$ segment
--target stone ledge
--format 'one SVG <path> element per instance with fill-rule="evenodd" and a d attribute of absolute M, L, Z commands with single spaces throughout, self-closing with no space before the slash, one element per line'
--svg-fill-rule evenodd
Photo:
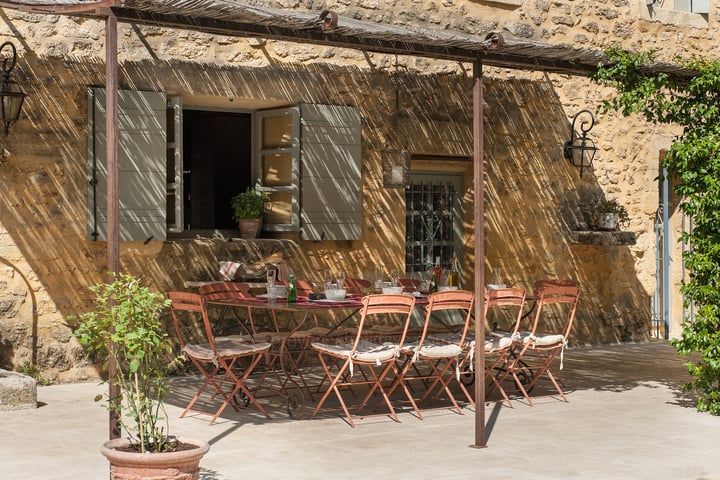
<path fill-rule="evenodd" d="M 8 371 L 0 369 L 0 411 L 5 411 L 37 408 L 37 381 L 31 377 L 15 372 Z"/>
<path fill-rule="evenodd" d="M 577 244 L 612 246 L 636 245 L 636 238 L 634 232 L 628 231 L 570 231 L 570 238 L 572 244 Z"/>

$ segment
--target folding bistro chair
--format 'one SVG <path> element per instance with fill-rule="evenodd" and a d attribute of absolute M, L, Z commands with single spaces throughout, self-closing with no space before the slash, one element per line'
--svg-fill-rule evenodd
<path fill-rule="evenodd" d="M 450 382 L 454 379 L 459 382 L 460 357 L 464 350 L 465 340 L 473 313 L 474 293 L 463 289 L 433 293 L 429 297 L 422 333 L 417 341 L 405 342 L 401 349 L 404 359 L 396 379 L 387 393 L 389 397 L 398 387 L 402 387 L 418 417 L 423 418 L 421 410 L 426 410 L 430 408 L 421 409 L 418 405 L 431 397 L 435 401 L 444 392 L 455 411 L 459 414 L 463 413 L 450 388 Z M 462 331 L 457 334 L 453 343 L 448 336 L 432 335 L 431 320 L 434 313 L 460 311 L 464 318 Z M 420 383 L 426 387 L 422 397 L 417 403 L 411 394 L 409 382 Z"/>
<path fill-rule="evenodd" d="M 547 376 L 563 400 L 569 402 L 560 385 L 559 371 L 563 369 L 563 356 L 573 324 L 580 293 L 578 286 L 543 286 L 536 291 L 536 309 L 531 331 L 517 331 L 513 337 L 514 357 L 507 365 L 508 369 L 506 375 L 512 375 L 518 387 L 527 401 L 532 407 L 532 401 L 528 392 L 532 389 L 541 377 Z M 521 382 L 519 375 L 525 374 L 528 369 L 533 373 L 531 381 L 526 385 Z M 553 360 L 560 355 L 559 370 L 552 367 Z M 549 315 L 560 319 L 553 328 L 550 321 Z"/>
<path fill-rule="evenodd" d="M 214 302 L 221 306 L 222 310 L 218 318 L 213 321 L 213 333 L 217 336 L 223 333 L 225 326 L 227 313 L 232 311 L 243 333 L 252 341 L 255 329 L 251 309 L 247 308 L 247 318 L 242 318 L 238 315 L 237 308 L 232 305 L 232 299 L 251 297 L 250 284 L 239 282 L 213 282 L 199 287 L 199 292 L 206 304 L 207 309 L 207 302 Z"/>
<path fill-rule="evenodd" d="M 237 394 L 244 394 L 248 404 L 252 403 L 264 416 L 271 418 L 258 402 L 246 382 L 248 378 L 270 347 L 269 343 L 248 344 L 239 339 L 226 337 L 214 338 L 202 295 L 186 292 L 168 292 L 173 320 L 183 354 L 196 366 L 204 378 L 204 382 L 180 416 L 181 418 L 191 411 L 211 416 L 211 426 L 229 404 L 237 411 L 235 400 Z M 210 385 L 213 390 L 212 397 L 220 396 L 224 401 L 215 412 L 210 412 L 192 409 L 201 396 Z M 204 339 L 202 343 L 188 343 L 186 332 L 198 329 L 198 322 Z M 238 364 L 241 359 L 247 360 L 242 367 Z"/>
<path fill-rule="evenodd" d="M 513 359 L 512 355 L 513 339 L 517 335 L 524 313 L 525 298 L 526 294 L 524 289 L 516 288 L 504 288 L 485 291 L 485 307 L 484 311 L 486 320 L 490 311 L 507 308 L 512 310 L 508 313 L 514 317 L 511 331 L 494 331 L 485 337 L 485 378 L 490 379 L 492 383 L 487 393 L 492 393 L 493 389 L 497 389 L 505 402 L 512 408 L 512 404 L 500 380 L 506 378 L 509 367 Z"/>
<path fill-rule="evenodd" d="M 351 427 L 355 426 L 354 419 L 377 415 L 388 415 L 399 423 L 398 418 L 383 385 L 386 376 L 391 372 L 397 375 L 396 357 L 402 347 L 415 303 L 415 297 L 404 295 L 379 295 L 363 296 L 361 314 L 354 341 L 350 343 L 336 345 L 314 342 L 310 345 L 317 353 L 329 386 L 319 401 L 310 418 L 314 418 L 320 411 L 342 410 Z M 404 331 L 396 342 L 373 343 L 364 333 L 373 318 L 393 315 L 400 316 L 404 325 Z M 357 406 L 348 406 L 342 392 L 345 387 L 354 387 L 364 385 L 370 388 L 362 400 Z M 381 395 L 388 410 L 388 414 L 359 415 L 376 392 Z M 337 399 L 341 408 L 334 409 L 323 408 L 324 404 L 333 393 Z M 353 416 L 350 412 L 351 408 L 359 413 Z"/>

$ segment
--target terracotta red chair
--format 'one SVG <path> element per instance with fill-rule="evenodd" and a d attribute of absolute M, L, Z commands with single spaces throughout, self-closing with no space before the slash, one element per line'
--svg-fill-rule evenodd
<path fill-rule="evenodd" d="M 488 395 L 496 388 L 505 402 L 512 408 L 512 403 L 506 393 L 501 380 L 507 377 L 507 373 L 512 361 L 513 338 L 517 336 L 525 310 L 525 301 L 526 293 L 524 289 L 514 288 L 504 288 L 502 289 L 488 290 L 485 294 L 485 307 L 484 312 L 487 320 L 488 313 L 494 309 L 504 309 L 514 320 L 511 330 L 507 332 L 494 331 L 486 336 L 484 345 L 485 357 L 485 378 L 490 380 L 491 384 L 487 391 Z"/>
<path fill-rule="evenodd" d="M 438 400 L 443 393 L 454 410 L 459 414 L 463 413 L 450 387 L 451 382 L 460 380 L 459 371 L 461 364 L 461 357 L 465 349 L 466 340 L 474 309 L 474 292 L 459 290 L 432 293 L 429 297 L 423 328 L 418 340 L 403 343 L 401 350 L 404 358 L 400 371 L 388 392 L 390 396 L 399 386 L 403 389 L 418 417 L 422 419 L 422 411 L 433 407 L 420 407 L 427 399 Z M 445 335 L 434 335 L 431 327 L 433 314 L 458 310 L 464 319 L 461 331 L 452 337 Z M 416 402 L 410 390 L 411 384 L 425 388 L 422 397 Z M 435 408 L 448 408 L 444 406 Z"/>
<path fill-rule="evenodd" d="M 363 297 L 360 317 L 355 337 L 352 342 L 343 344 L 328 344 L 317 342 L 311 344 L 317 354 L 329 386 L 320 399 L 310 418 L 314 418 L 319 412 L 331 410 L 342 410 L 351 427 L 355 426 L 355 419 L 378 415 L 388 415 L 396 421 L 399 420 L 383 384 L 389 373 L 399 374 L 396 363 L 396 357 L 402 347 L 415 303 L 415 297 L 404 295 L 370 295 Z M 403 318 L 404 332 L 396 342 L 375 343 L 366 338 L 364 332 L 372 321 L 393 315 Z M 380 395 L 389 413 L 360 415 L 375 394 Z M 369 390 L 362 400 L 356 405 L 348 405 L 349 399 L 342 394 L 347 392 L 347 387 L 356 387 L 364 384 Z M 340 404 L 340 409 L 324 408 L 325 403 L 333 393 Z M 352 415 L 350 409 L 357 413 Z"/>
<path fill-rule="evenodd" d="M 204 378 L 203 383 L 180 416 L 184 417 L 190 411 L 211 416 L 210 425 L 214 423 L 228 405 L 238 410 L 236 395 L 243 393 L 248 403 L 254 405 L 260 413 L 269 418 L 269 414 L 256 399 L 254 393 L 255 389 L 248 384 L 249 377 L 271 347 L 270 343 L 261 343 L 249 344 L 240 339 L 226 337 L 214 338 L 202 295 L 188 292 L 169 292 L 172 317 L 182 352 L 197 368 Z M 207 389 L 213 399 L 219 396 L 223 401 L 215 411 L 196 410 L 192 409 Z M 188 332 L 200 331 L 203 336 L 202 340 L 195 342 L 188 341 Z"/>
<path fill-rule="evenodd" d="M 512 375 L 516 383 L 529 405 L 533 404 L 528 392 L 532 389 L 541 378 L 547 377 L 563 401 L 569 402 L 563 390 L 559 373 L 563 366 L 564 353 L 573 324 L 576 310 L 580 295 L 580 289 L 576 286 L 543 286 L 537 290 L 534 320 L 530 331 L 518 331 L 513 338 L 513 347 L 516 353 L 513 359 L 508 366 L 508 375 Z M 526 385 L 521 382 L 520 375 L 527 375 L 529 370 L 532 380 Z M 555 368 L 552 362 L 560 356 L 559 368 Z M 561 319 L 555 322 L 550 319 Z"/>

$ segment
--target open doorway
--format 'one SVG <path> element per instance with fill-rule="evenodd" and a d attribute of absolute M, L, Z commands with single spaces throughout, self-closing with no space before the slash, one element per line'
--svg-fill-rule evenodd
<path fill-rule="evenodd" d="M 253 184 L 251 171 L 252 163 L 252 113 L 183 109 L 183 205 L 184 209 L 183 222 L 184 229 L 234 229 L 238 226 L 233 219 L 230 207 L 230 198 Z"/>

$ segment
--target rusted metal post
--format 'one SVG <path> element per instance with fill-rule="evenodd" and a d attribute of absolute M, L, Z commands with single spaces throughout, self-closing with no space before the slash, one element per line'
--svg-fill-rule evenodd
<path fill-rule="evenodd" d="M 484 288 L 485 282 L 484 267 L 485 261 L 484 246 L 484 148 L 482 63 L 480 59 L 475 59 L 473 67 L 473 76 L 474 80 L 473 91 L 474 183 L 474 237 L 475 241 L 474 252 L 474 279 L 476 299 L 475 306 L 475 337 L 476 341 L 475 358 L 475 401 L 476 405 L 475 418 L 475 442 L 472 446 L 476 448 L 483 448 L 487 446 L 485 430 L 485 377 L 484 338 L 485 334 L 484 317 Z"/>
<path fill-rule="evenodd" d="M 117 19 L 113 13 L 109 11 L 106 18 L 106 140 L 107 184 L 107 266 L 109 274 L 119 272 L 119 184 L 118 177 L 119 173 L 118 120 L 118 108 Z M 108 363 L 109 393 L 110 402 L 114 403 L 119 402 L 120 391 L 118 386 L 113 380 L 116 370 L 114 356 L 110 355 Z M 118 411 L 110 408 L 109 415 L 109 438 L 113 439 L 121 437 Z M 111 350 L 115 347 L 110 345 Z"/>

